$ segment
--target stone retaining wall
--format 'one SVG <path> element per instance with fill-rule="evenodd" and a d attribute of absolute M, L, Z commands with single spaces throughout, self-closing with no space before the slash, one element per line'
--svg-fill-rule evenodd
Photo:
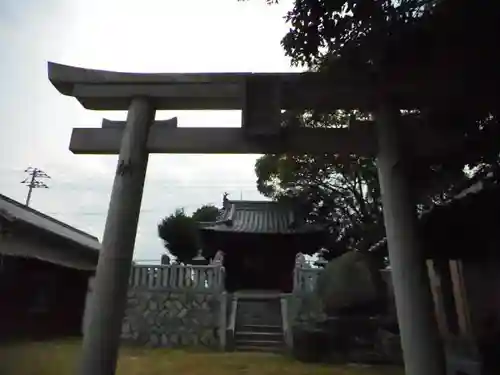
<path fill-rule="evenodd" d="M 221 314 L 221 308 L 225 310 L 227 294 L 216 292 L 201 292 L 185 290 L 176 291 L 160 290 L 149 290 L 142 288 L 130 288 L 128 292 L 128 301 L 122 328 L 122 339 L 129 343 L 159 347 L 172 347 L 187 346 L 196 347 L 219 348 L 224 345 L 224 340 L 221 340 L 221 332 L 225 332 L 225 314 Z"/>
<path fill-rule="evenodd" d="M 312 293 L 295 293 L 284 297 L 287 301 L 288 306 L 288 323 L 290 327 L 292 327 L 298 324 L 305 324 L 309 323 L 313 324 L 318 321 L 324 320 L 326 317 L 323 311 L 323 307 L 319 299 Z"/>

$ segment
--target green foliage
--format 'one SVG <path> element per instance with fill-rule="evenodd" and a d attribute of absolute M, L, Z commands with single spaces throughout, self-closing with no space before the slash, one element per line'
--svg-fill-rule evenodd
<path fill-rule="evenodd" d="M 255 166 L 258 190 L 264 195 L 276 200 L 290 199 L 307 214 L 310 220 L 327 225 L 331 233 L 326 260 L 335 256 L 348 250 L 366 250 L 385 234 L 381 196 L 375 159 L 353 155 L 339 155 L 331 154 L 319 155 L 269 154 L 258 159 Z M 434 204 L 444 201 L 452 195 L 454 187 L 466 178 L 463 171 L 466 160 L 457 157 L 439 161 L 429 160 L 412 161 L 412 166 L 406 170 L 419 210 L 423 210 Z M 339 128 L 346 127 L 350 119 L 363 119 L 363 115 L 357 112 L 338 111 L 327 115 L 308 112 L 288 119 L 301 122 L 301 126 Z"/>
<path fill-rule="evenodd" d="M 279 0 L 265 0 L 265 1 L 268 5 L 277 4 L 279 3 Z M 245 2 L 249 0 L 247 0 L 236 0 L 239 2 Z"/>
<path fill-rule="evenodd" d="M 180 262 L 185 264 L 190 262 L 192 258 L 196 256 L 201 246 L 197 222 L 202 221 L 215 221 L 219 213 L 219 209 L 210 205 L 204 205 L 195 211 L 192 216 L 187 215 L 183 209 L 178 209 L 172 214 L 163 219 L 158 225 L 158 235 L 164 241 L 164 245 L 173 256 Z"/>
<path fill-rule="evenodd" d="M 366 68 L 381 59 L 389 44 L 393 39 L 410 29 L 423 17 L 431 11 L 436 0 L 402 0 L 398 1 L 388 0 L 375 1 L 369 0 L 326 0 L 320 1 L 296 0 L 292 9 L 288 12 L 286 19 L 291 27 L 289 33 L 281 40 L 286 52 L 295 64 L 303 64 L 313 68 L 324 65 L 340 57 L 359 68 Z"/>
<path fill-rule="evenodd" d="M 295 65 L 302 65 L 311 70 L 342 72 L 353 79 L 362 76 L 384 86 L 404 82 L 420 90 L 418 94 L 425 97 L 437 90 L 447 88 L 438 99 L 422 106 L 416 105 L 412 110 L 424 123 L 438 131 L 452 131 L 463 138 L 463 143 L 443 154 L 411 161 L 407 171 L 418 208 L 422 210 L 448 199 L 465 180 L 464 167 L 469 167 L 477 175 L 484 175 L 492 170 L 500 175 L 500 129 L 498 108 L 500 56 L 495 49 L 495 38 L 499 33 L 500 2 L 480 0 L 474 2 L 442 0 L 295 0 L 285 19 L 291 28 L 281 41 L 286 53 Z M 383 235 L 382 214 L 374 161 L 357 157 L 276 155 L 265 155 L 256 164 L 257 183 L 260 193 L 275 199 L 294 199 L 301 204 L 312 220 L 328 223 L 332 234 L 331 255 L 350 249 L 365 249 L 374 241 Z M 308 112 L 297 116 L 303 126 L 324 127 L 346 126 L 350 113 L 338 110 L 335 114 L 323 115 Z"/>
<path fill-rule="evenodd" d="M 457 80 L 464 80 L 463 74 L 450 73 L 450 68 L 471 72 L 471 88 L 490 80 L 476 76 L 482 68 L 473 66 L 474 62 L 460 57 L 471 46 L 466 44 L 466 34 L 477 35 L 477 40 L 486 39 L 471 53 L 489 57 L 480 63 L 492 67 L 491 61 L 498 60 L 486 41 L 488 33 L 482 35 L 477 31 L 486 27 L 494 28 L 493 17 L 487 13 L 498 14 L 500 7 L 484 1 L 471 3 L 430 0 L 373 1 L 369 0 L 295 0 L 286 18 L 290 28 L 281 43 L 295 65 L 305 65 L 311 70 L 335 70 L 373 78 L 374 82 L 398 82 L 408 78 L 408 71 L 428 82 L 431 90 L 433 85 L 448 86 L 446 79 L 450 79 L 450 87 Z M 374 160 L 352 156 L 347 157 L 331 156 L 266 155 L 256 163 L 257 184 L 260 192 L 275 199 L 293 198 L 302 203 L 305 211 L 315 220 L 329 224 L 332 234 L 331 252 L 336 253 L 350 249 L 364 250 L 383 235 L 383 221 Z M 465 103 L 454 97 L 414 111 L 423 121 L 436 129 L 452 130 L 463 136 L 464 144 L 447 154 L 412 161 L 406 171 L 420 210 L 449 198 L 455 187 L 465 179 L 463 170 L 466 165 L 485 174 L 492 169 L 498 170 L 500 147 L 496 141 L 500 135 L 496 106 L 486 105 L 483 96 L 478 100 L 472 90 Z M 310 127 L 344 127 L 352 113 L 338 111 L 332 115 L 305 113 L 298 116 L 302 125 Z M 488 68 L 488 72 L 498 78 L 498 69 Z M 466 24 L 475 24 L 475 30 L 466 30 Z M 353 113 L 358 118 L 363 114 Z"/>
<path fill-rule="evenodd" d="M 220 209 L 212 205 L 203 205 L 203 206 L 199 208 L 193 213 L 192 218 L 194 220 L 197 222 L 209 222 L 216 221 L 220 214 Z"/>
<path fill-rule="evenodd" d="M 317 285 L 317 293 L 325 308 L 327 313 L 332 314 L 337 312 L 341 309 L 362 305 L 376 300 L 381 296 L 379 288 L 381 284 L 378 282 L 381 277 L 378 268 L 372 262 L 368 256 L 359 252 L 350 251 L 331 261 L 328 264 L 318 278 Z"/>
<path fill-rule="evenodd" d="M 192 218 L 185 214 L 184 210 L 178 208 L 174 213 L 162 220 L 158 227 L 158 233 L 160 237 L 164 242 L 165 246 L 173 256 L 175 256 L 180 263 L 188 263 L 197 254 L 199 247 L 196 224 Z"/>
<path fill-rule="evenodd" d="M 415 163 L 414 181 L 427 181 L 436 169 L 458 173 L 466 166 L 497 169 L 499 164 L 500 145 L 495 141 L 500 135 L 498 103 L 500 77 L 498 67 L 500 59 L 495 47 L 496 36 L 500 34 L 500 2 L 486 0 L 468 1 L 432 0 L 317 0 L 295 0 L 285 19 L 291 28 L 281 41 L 286 53 L 295 65 L 303 65 L 312 70 L 344 71 L 354 78 L 363 74 L 384 85 L 405 82 L 421 91 L 419 95 L 428 96 L 446 87 L 438 99 L 417 110 L 426 123 L 437 129 L 452 129 L 463 136 L 464 144 L 449 153 Z"/>
<path fill-rule="evenodd" d="M 365 249 L 384 235 L 381 199 L 377 170 L 374 159 L 355 156 L 342 156 L 329 154 L 323 155 L 293 155 L 287 154 L 279 155 L 273 154 L 260 157 L 256 163 L 257 187 L 262 194 L 276 200 L 291 199 L 309 215 L 309 219 L 328 226 L 331 233 L 331 240 L 329 246 L 332 255 L 350 249 Z M 298 118 L 304 127 L 345 127 L 349 119 L 363 117 L 357 112 L 338 111 L 328 115 L 319 115 L 308 112 Z"/>
<path fill-rule="evenodd" d="M 258 188 L 260 192 L 269 197 L 276 199 L 293 198 L 305 212 L 309 213 L 309 219 L 329 226 L 333 242 L 330 246 L 346 248 L 365 248 L 378 239 L 383 233 L 383 220 L 380 193 L 376 168 L 372 159 L 354 157 L 354 156 L 343 158 L 337 155 L 314 156 L 310 155 L 297 156 L 289 155 L 265 155 L 256 162 L 256 171 L 258 178 Z"/>

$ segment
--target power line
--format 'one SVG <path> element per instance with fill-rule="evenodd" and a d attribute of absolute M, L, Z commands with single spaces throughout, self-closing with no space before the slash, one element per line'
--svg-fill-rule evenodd
<path fill-rule="evenodd" d="M 220 189 L 227 188 L 238 189 L 238 190 L 242 188 L 246 190 L 253 190 L 258 188 L 256 183 L 251 184 L 251 183 L 230 184 L 232 183 L 226 184 L 219 182 L 217 184 L 203 183 L 190 183 L 186 184 L 180 183 L 164 183 L 161 188 L 167 188 L 171 187 L 180 188 L 222 188 Z"/>
<path fill-rule="evenodd" d="M 219 183 L 215 184 L 195 183 L 186 184 L 180 183 L 165 183 L 159 184 L 155 182 L 150 184 L 155 187 L 160 186 L 163 190 L 184 189 L 216 189 L 225 190 L 223 189 L 250 191 L 257 191 L 257 184 L 227 184 Z M 150 187 L 146 183 L 146 189 Z M 74 188 L 71 190 L 75 190 Z"/>
<path fill-rule="evenodd" d="M 28 177 L 24 179 L 21 183 L 27 185 L 29 189 L 26 200 L 26 206 L 29 206 L 32 194 L 32 190 L 35 188 L 49 188 L 44 182 L 37 180 L 40 179 L 46 178 L 50 179 L 50 177 L 43 171 L 37 168 L 28 167 L 25 171 L 25 173 L 28 173 Z"/>

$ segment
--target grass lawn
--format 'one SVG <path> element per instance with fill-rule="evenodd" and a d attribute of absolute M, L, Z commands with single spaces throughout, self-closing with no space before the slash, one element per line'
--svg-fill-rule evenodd
<path fill-rule="evenodd" d="M 298 375 L 315 374 L 342 375 L 403 375 L 403 369 L 395 367 L 347 365 L 341 366 L 303 364 L 279 355 L 250 353 L 223 353 L 191 352 L 179 350 L 132 348 L 122 348 L 120 355 L 117 374 L 122 375 L 227 375 L 231 374 L 266 375 L 279 375 L 283 374 Z M 22 343 L 0 346 L 0 375 L 56 375 L 60 374 L 69 375 L 76 374 L 78 354 L 80 349 L 80 341 L 71 341 Z"/>

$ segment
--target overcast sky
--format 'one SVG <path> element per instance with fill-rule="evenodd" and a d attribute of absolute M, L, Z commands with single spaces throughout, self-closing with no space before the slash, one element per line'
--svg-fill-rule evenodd
<path fill-rule="evenodd" d="M 102 238 L 117 156 L 73 155 L 68 149 L 72 127 L 99 127 L 102 118 L 125 119 L 124 112 L 97 112 L 85 110 L 75 99 L 60 95 L 47 79 L 47 61 L 98 69 L 138 72 L 186 72 L 291 71 L 289 59 L 285 57 L 279 42 L 287 30 L 283 18 L 292 1 L 281 1 L 279 6 L 266 6 L 264 0 L 254 0 L 243 3 L 233 0 L 0 0 L 0 193 L 24 203 L 27 188 L 19 183 L 25 178 L 24 169 L 29 166 L 41 168 L 53 178 L 47 182 L 51 188 L 34 190 L 31 206 L 62 221 Z M 220 204 L 223 192 L 228 191 L 232 199 L 262 200 L 255 187 L 254 163 L 257 155 L 153 155 L 150 159 L 135 251 L 135 259 L 159 259 L 164 247 L 157 236 L 157 223 L 179 206 L 190 212 L 203 204 Z M 236 111 L 161 111 L 155 118 L 162 119 L 178 116 L 180 126 L 240 126 L 240 113 Z"/>

